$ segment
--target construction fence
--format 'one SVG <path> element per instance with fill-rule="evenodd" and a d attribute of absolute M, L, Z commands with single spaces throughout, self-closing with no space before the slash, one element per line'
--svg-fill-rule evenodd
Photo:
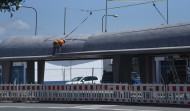
<path fill-rule="evenodd" d="M 190 85 L 184 84 L 170 84 L 166 85 L 160 84 L 135 84 L 131 85 L 127 84 L 73 84 L 69 85 L 65 84 L 55 85 L 30 84 L 29 84 L 1 84 L 0 87 L 0 101 L 55 101 L 75 101 L 81 102 L 79 101 L 104 102 L 115 102 L 136 103 L 149 103 L 170 104 L 179 104 L 190 105 Z"/>

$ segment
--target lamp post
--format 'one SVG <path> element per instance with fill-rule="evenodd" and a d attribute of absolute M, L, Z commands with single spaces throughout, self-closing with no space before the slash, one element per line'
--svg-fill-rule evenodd
<path fill-rule="evenodd" d="M 108 0 L 106 0 L 106 12 L 105 16 L 106 14 L 105 25 L 105 32 L 107 32 L 107 15 L 108 17 L 107 12 L 107 4 Z"/>
<path fill-rule="evenodd" d="M 34 10 L 36 14 L 36 19 L 35 32 L 35 37 L 37 34 L 37 10 L 35 8 L 26 6 L 19 5 L 20 8 L 24 7 L 25 8 L 30 8 Z"/>
<path fill-rule="evenodd" d="M 102 17 L 102 33 L 103 31 L 103 20 L 105 16 L 107 17 L 108 16 L 118 17 L 118 15 L 105 15 Z M 107 32 L 106 25 L 105 27 L 105 32 Z"/>

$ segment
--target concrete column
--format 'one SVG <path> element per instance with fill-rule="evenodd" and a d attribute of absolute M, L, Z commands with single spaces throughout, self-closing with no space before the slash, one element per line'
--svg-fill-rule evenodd
<path fill-rule="evenodd" d="M 116 83 L 121 83 L 119 82 L 124 83 L 131 83 L 131 79 L 132 65 L 132 56 L 122 55 L 116 55 L 118 56 L 114 56 L 113 61 L 113 81 Z"/>
<path fill-rule="evenodd" d="M 45 65 L 45 61 L 38 61 L 38 84 L 43 84 L 44 82 L 44 75 Z"/>
<path fill-rule="evenodd" d="M 11 84 L 12 80 L 12 72 L 13 62 L 11 61 L 6 61 L 2 62 L 2 76 L 3 80 L 2 78 L 2 83 L 5 84 L 6 83 L 7 84 Z"/>
<path fill-rule="evenodd" d="M 119 83 L 119 76 L 120 70 L 119 72 L 120 68 L 119 70 L 120 64 L 120 56 L 118 55 L 116 56 L 114 56 L 113 59 L 112 72 L 113 70 L 113 82 L 118 83 Z"/>
<path fill-rule="evenodd" d="M 150 56 L 142 55 L 140 56 L 139 57 L 139 66 L 140 72 L 141 82 L 145 84 L 146 83 L 155 83 L 156 78 L 155 77 L 155 62 L 154 57 Z"/>
<path fill-rule="evenodd" d="M 34 84 L 35 82 L 35 61 L 27 61 L 27 66 L 28 80 L 28 84 Z"/>

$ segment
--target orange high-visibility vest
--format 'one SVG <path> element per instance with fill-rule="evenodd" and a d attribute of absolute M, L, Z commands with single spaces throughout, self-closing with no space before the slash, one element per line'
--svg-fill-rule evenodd
<path fill-rule="evenodd" d="M 60 40 L 60 44 L 61 46 L 65 43 L 64 42 L 63 40 Z"/>
<path fill-rule="evenodd" d="M 55 43 L 59 43 L 59 41 L 58 40 L 54 40 Z"/>
<path fill-rule="evenodd" d="M 65 43 L 64 40 L 54 40 L 54 43 L 59 44 L 61 46 Z"/>

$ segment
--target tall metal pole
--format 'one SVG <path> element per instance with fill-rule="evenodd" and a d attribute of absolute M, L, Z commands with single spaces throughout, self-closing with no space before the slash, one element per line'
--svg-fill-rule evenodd
<path fill-rule="evenodd" d="M 70 80 L 72 80 L 72 60 L 69 62 L 71 62 L 70 67 Z"/>
<path fill-rule="evenodd" d="M 167 1 L 167 25 L 169 22 L 169 17 L 168 14 L 169 16 L 168 5 L 168 0 Z"/>
<path fill-rule="evenodd" d="M 31 8 L 35 11 L 36 15 L 36 20 L 35 33 L 35 37 L 37 34 L 37 14 L 38 16 L 37 11 L 35 8 L 31 7 L 23 6 L 18 6 L 21 7 L 27 8 Z"/>
<path fill-rule="evenodd" d="M 107 0 L 106 1 L 106 13 L 105 26 L 105 32 L 107 32 Z"/>
<path fill-rule="evenodd" d="M 37 12 L 35 8 L 32 8 L 35 10 L 36 14 L 36 24 L 35 33 L 35 37 L 37 34 Z"/>
<path fill-rule="evenodd" d="M 66 27 L 66 8 L 65 6 L 64 17 L 64 36 L 66 33 L 65 34 Z"/>
<path fill-rule="evenodd" d="M 94 79 L 93 75 L 94 77 L 94 68 L 92 68 L 92 85 L 94 83 L 93 79 Z"/>
<path fill-rule="evenodd" d="M 102 34 L 103 32 L 103 21 L 105 14 L 102 18 Z"/>

